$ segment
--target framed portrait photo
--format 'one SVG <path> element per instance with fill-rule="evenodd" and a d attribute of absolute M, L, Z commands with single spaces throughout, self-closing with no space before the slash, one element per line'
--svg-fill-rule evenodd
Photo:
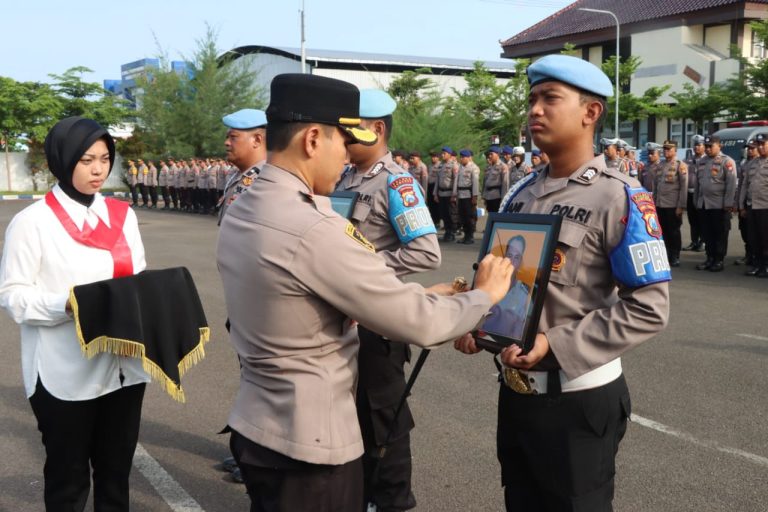
<path fill-rule="evenodd" d="M 510 290 L 501 302 L 492 307 L 490 311 L 474 334 L 478 346 L 495 353 L 499 352 L 505 347 L 516 343 L 526 354 L 533 345 L 536 334 L 555 253 L 562 218 L 557 215 L 502 213 L 491 213 L 488 218 L 478 261 L 482 260 L 489 253 L 499 256 L 505 256 L 512 260 L 514 268 Z"/>
<path fill-rule="evenodd" d="M 347 191 L 334 191 L 329 197 L 333 209 L 341 216 L 348 219 L 352 216 L 353 209 L 359 195 L 359 192 Z"/>

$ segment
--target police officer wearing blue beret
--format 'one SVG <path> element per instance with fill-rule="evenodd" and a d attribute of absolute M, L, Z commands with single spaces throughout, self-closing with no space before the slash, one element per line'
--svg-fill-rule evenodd
<path fill-rule="evenodd" d="M 351 222 L 375 248 L 399 277 L 438 268 L 441 260 L 441 253 L 434 225 L 419 180 L 395 163 L 388 146 L 393 127 L 392 114 L 398 105 L 385 91 L 376 89 L 360 90 L 360 125 L 377 135 L 377 142 L 369 146 L 358 144 L 349 146 L 350 163 L 337 186 L 337 190 L 358 192 L 359 196 L 352 210 Z M 417 505 L 411 487 L 411 471 L 410 432 L 415 424 L 407 403 L 393 424 L 395 410 L 406 388 L 404 365 L 410 358 L 410 350 L 404 342 L 389 339 L 361 324 L 358 329 L 360 344 L 358 359 L 359 378 L 356 405 L 365 448 L 364 463 L 366 502 L 374 504 L 379 512 L 409 510 Z M 389 446 L 383 446 L 389 436 Z"/>
<path fill-rule="evenodd" d="M 631 407 L 628 388 L 622 373 L 621 354 L 664 329 L 669 315 L 669 268 L 652 198 L 635 179 L 607 166 L 603 155 L 593 156 L 593 139 L 606 111 L 606 97 L 612 94 L 612 83 L 600 69 L 579 58 L 554 54 L 537 60 L 527 71 L 530 85 L 528 123 L 535 144 L 549 155 L 551 163 L 540 172 L 530 174 L 509 190 L 499 210 L 563 216 L 544 304 L 533 346 L 525 353 L 515 344 L 500 351 L 502 382 L 499 395 L 497 449 L 508 511 L 568 511 L 603 512 L 612 510 L 616 451 L 626 429 Z M 469 334 L 456 341 L 456 348 L 466 353 L 479 352 L 474 339 Z"/>

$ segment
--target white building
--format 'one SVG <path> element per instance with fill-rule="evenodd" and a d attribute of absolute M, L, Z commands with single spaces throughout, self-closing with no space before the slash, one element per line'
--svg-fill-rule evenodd
<path fill-rule="evenodd" d="M 740 70 L 740 61 L 730 57 L 732 44 L 739 48 L 743 56 L 752 59 L 764 58 L 766 51 L 753 36 L 749 23 L 753 20 L 768 18 L 768 0 L 668 0 L 662 1 L 580 0 L 501 43 L 505 58 L 536 58 L 561 51 L 566 43 L 574 44 L 584 59 L 598 65 L 616 53 L 616 23 L 611 15 L 578 10 L 583 7 L 614 12 L 620 23 L 620 54 L 623 60 L 633 54 L 643 61 L 632 78 L 628 92 L 640 96 L 652 86 L 671 86 L 660 100 L 670 105 L 676 102 L 669 94 L 684 91 L 683 84 L 688 84 L 705 88 L 733 77 Z M 652 119 L 621 124 L 621 137 L 636 144 L 643 144 L 649 140 L 662 141 L 668 138 L 676 139 L 687 147 L 695 130 L 691 120 Z"/>
<path fill-rule="evenodd" d="M 451 95 L 454 89 L 461 91 L 467 87 L 462 75 L 474 69 L 474 61 L 468 60 L 339 51 L 306 49 L 307 72 L 314 74 L 348 81 L 361 88 L 385 88 L 404 71 L 428 68 L 430 72 L 425 73 L 436 85 L 442 95 Z M 219 60 L 231 59 L 235 62 L 243 63 L 254 72 L 258 84 L 268 96 L 270 82 L 274 76 L 283 73 L 301 73 L 301 51 L 296 48 L 260 46 L 242 46 L 224 53 Z M 508 61 L 483 62 L 490 72 L 494 73 L 499 80 L 503 82 L 514 76 L 516 63 Z"/>

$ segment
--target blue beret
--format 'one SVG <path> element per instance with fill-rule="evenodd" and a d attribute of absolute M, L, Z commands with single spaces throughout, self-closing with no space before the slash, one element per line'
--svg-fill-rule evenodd
<path fill-rule="evenodd" d="M 397 105 L 395 101 L 386 91 L 378 89 L 364 89 L 360 91 L 360 96 L 359 117 L 369 119 L 379 119 L 391 115 L 395 110 Z"/>
<path fill-rule="evenodd" d="M 513 149 L 511 146 L 505 145 L 504 147 L 503 145 L 502 152 L 503 154 L 507 154 L 512 155 L 513 153 Z"/>
<path fill-rule="evenodd" d="M 223 124 L 229 128 L 245 130 L 265 126 L 267 125 L 267 118 L 265 112 L 261 110 L 251 109 L 243 109 L 223 117 L 222 120 Z"/>
<path fill-rule="evenodd" d="M 546 81 L 558 81 L 572 86 L 593 94 L 606 98 L 614 94 L 612 83 L 602 70 L 585 60 L 571 56 L 559 55 L 549 55 L 538 60 L 529 66 L 527 70 L 528 79 L 531 87 Z"/>
<path fill-rule="evenodd" d="M 473 152 L 469 149 L 463 149 L 458 153 L 463 157 L 469 157 L 473 156 Z"/>
<path fill-rule="evenodd" d="M 541 156 L 541 151 L 537 149 L 533 149 L 531 152 L 531 155 L 534 156 Z"/>
<path fill-rule="evenodd" d="M 453 150 L 450 146 L 443 146 L 441 149 L 441 151 L 446 152 L 452 155 L 454 155 L 455 154 Z"/>
<path fill-rule="evenodd" d="M 497 145 L 492 145 L 487 151 L 486 153 L 493 153 L 500 154 L 501 152 L 501 148 Z"/>

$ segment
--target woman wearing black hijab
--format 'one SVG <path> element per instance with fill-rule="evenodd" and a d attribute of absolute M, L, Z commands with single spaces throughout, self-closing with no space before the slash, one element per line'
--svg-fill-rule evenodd
<path fill-rule="evenodd" d="M 23 375 L 26 393 L 38 423 L 46 451 L 44 499 L 47 511 L 83 511 L 88 497 L 91 477 L 94 483 L 94 511 L 129 511 L 128 481 L 137 440 L 145 385 L 149 380 L 140 360 L 102 352 L 87 359 L 82 353 L 69 303 L 69 291 L 73 286 L 139 273 L 146 267 L 143 247 L 135 214 L 126 203 L 103 197 L 99 192 L 114 164 L 115 153 L 114 140 L 96 121 L 79 117 L 71 117 L 58 122 L 45 139 L 45 151 L 49 168 L 59 183 L 41 200 L 24 209 L 14 217 L 7 229 L 0 271 L 0 305 L 20 325 Z"/>

